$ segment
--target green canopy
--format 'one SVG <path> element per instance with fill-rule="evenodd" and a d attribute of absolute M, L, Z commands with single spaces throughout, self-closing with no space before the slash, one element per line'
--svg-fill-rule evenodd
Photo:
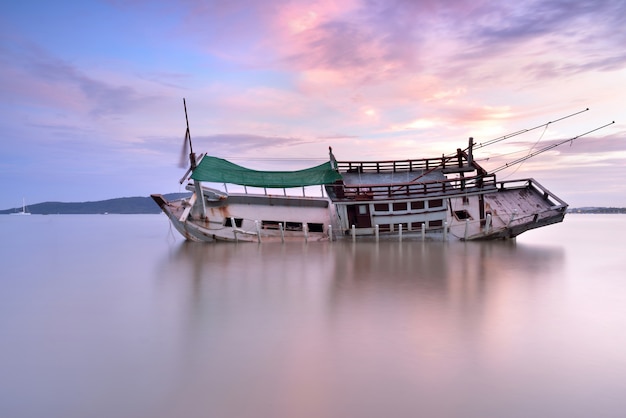
<path fill-rule="evenodd" d="M 190 177 L 194 180 L 221 183 L 227 183 L 247 186 L 275 188 L 286 188 L 315 185 L 330 184 L 342 179 L 341 175 L 336 171 L 332 169 L 330 162 L 306 169 L 295 171 L 259 171 L 246 168 L 235 164 L 223 159 L 209 156 L 204 156 Z"/>

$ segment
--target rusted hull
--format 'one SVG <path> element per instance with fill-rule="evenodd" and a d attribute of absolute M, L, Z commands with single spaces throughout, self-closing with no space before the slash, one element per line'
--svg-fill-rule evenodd
<path fill-rule="evenodd" d="M 190 167 L 179 183 L 188 182 L 186 189 L 193 192 L 191 198 L 169 202 L 159 194 L 152 196 L 177 230 L 189 241 L 294 241 L 350 239 L 355 241 L 392 239 L 481 240 L 511 239 L 527 231 L 563 221 L 568 204 L 531 178 L 514 180 L 498 181 L 495 173 L 572 140 L 561 141 L 491 171 L 482 167 L 474 156 L 475 150 L 527 131 L 523 130 L 497 139 L 478 144 L 470 136 L 467 148 L 432 158 L 367 161 L 338 161 L 329 146 L 328 161 L 320 165 L 293 171 L 265 171 L 253 170 L 213 156 L 189 154 Z M 305 187 L 320 186 L 321 197 L 310 198 Z M 224 184 L 224 191 L 202 186 L 206 184 Z M 243 189 L 244 193 L 229 193 L 227 185 L 233 185 L 235 190 Z M 302 196 L 286 196 L 300 189 Z M 191 149 L 191 138 L 187 129 L 186 140 Z M 248 187 L 258 191 L 248 195 Z"/>
<path fill-rule="evenodd" d="M 521 223 L 517 225 L 503 228 L 497 231 L 491 232 L 484 232 L 481 234 L 477 234 L 468 238 L 468 240 L 472 240 L 476 241 L 483 240 L 489 240 L 512 239 L 525 232 L 534 229 L 562 222 L 565 216 L 565 210 L 537 221 Z"/>
<path fill-rule="evenodd" d="M 494 187 L 470 194 L 464 193 L 449 194 L 443 199 L 438 194 L 419 199 L 414 198 L 386 200 L 358 201 L 353 204 L 334 203 L 328 199 L 295 198 L 239 195 L 209 199 L 204 202 L 204 212 L 198 213 L 190 210 L 198 206 L 191 198 L 168 202 L 162 195 L 151 195 L 154 200 L 168 217 L 175 229 L 187 240 L 206 242 L 224 241 L 229 242 L 291 242 L 350 239 L 355 240 L 488 240 L 511 239 L 527 231 L 563 221 L 568 206 L 531 178 L 509 185 L 501 183 Z"/>
<path fill-rule="evenodd" d="M 185 218 L 185 209 L 189 208 L 185 199 L 169 202 L 161 195 L 151 195 L 153 199 L 167 216 L 174 227 L 186 240 L 208 242 L 222 241 L 227 242 L 266 242 L 315 241 L 328 240 L 332 230 L 328 200 L 319 199 L 288 199 L 277 197 L 268 200 L 266 196 L 249 196 L 248 200 L 235 195 L 230 203 L 228 198 L 218 202 L 212 201 L 207 202 L 204 216 L 190 212 Z M 273 202 L 263 207 L 263 203 Z M 260 215 L 255 219 L 254 214 Z"/>

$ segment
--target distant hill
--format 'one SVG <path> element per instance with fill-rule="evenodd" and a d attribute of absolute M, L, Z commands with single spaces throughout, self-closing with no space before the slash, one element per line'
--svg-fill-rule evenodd
<path fill-rule="evenodd" d="M 46 202 L 27 206 L 27 212 L 34 214 L 102 214 L 106 213 L 113 214 L 159 214 L 161 210 L 151 197 L 125 197 L 99 201 L 66 203 L 64 202 Z M 163 195 L 169 200 L 173 200 L 190 196 L 190 193 L 172 193 Z M 21 207 L 4 210 L 0 210 L 0 214 L 9 214 L 21 211 Z"/>
<path fill-rule="evenodd" d="M 585 207 L 581 208 L 572 208 L 568 209 L 568 213 L 592 214 L 626 214 L 626 208 L 608 207 Z"/>

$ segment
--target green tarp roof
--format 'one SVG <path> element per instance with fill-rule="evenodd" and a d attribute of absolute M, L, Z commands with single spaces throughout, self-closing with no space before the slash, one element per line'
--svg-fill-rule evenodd
<path fill-rule="evenodd" d="M 259 171 L 246 168 L 235 164 L 223 159 L 209 156 L 204 156 L 190 177 L 194 180 L 221 183 L 225 183 L 257 187 L 282 188 L 329 184 L 342 179 L 341 175 L 332 168 L 330 162 L 306 169 L 295 171 Z"/>

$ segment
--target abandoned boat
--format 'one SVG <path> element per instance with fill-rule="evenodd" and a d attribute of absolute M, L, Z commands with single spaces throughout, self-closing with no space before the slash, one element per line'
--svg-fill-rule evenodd
<path fill-rule="evenodd" d="M 236 241 L 269 242 L 352 239 L 357 240 L 371 239 L 472 240 L 509 239 L 529 230 L 560 222 L 564 219 L 568 204 L 532 178 L 498 181 L 495 172 L 488 172 L 473 158 L 474 144 L 471 137 L 465 150 L 458 149 L 451 155 L 433 158 L 386 161 L 337 161 L 330 148 L 329 160 L 321 165 L 297 171 L 261 171 L 248 169 L 223 159 L 205 155 L 195 158 L 187 125 L 186 141 L 190 149 L 189 158 L 191 166 L 180 182 L 189 181 L 186 188 L 193 193 L 190 198 L 168 201 L 161 194 L 153 194 L 152 198 L 167 216 L 176 230 L 190 241 Z M 317 196 L 305 193 L 310 186 L 320 186 Z M 202 182 L 223 185 L 224 190 L 206 186 Z M 238 185 L 241 190 L 229 193 L 227 185 Z M 523 158 L 533 157 L 537 152 Z"/>
<path fill-rule="evenodd" d="M 395 237 L 430 239 L 456 238 L 464 240 L 512 238 L 528 230 L 562 221 L 568 205 L 532 178 L 498 182 L 495 175 L 487 172 L 473 159 L 470 147 L 467 152 L 459 150 L 455 158 L 446 157 L 389 161 L 336 161 L 331 150 L 329 162 L 304 170 L 285 172 L 250 170 L 222 159 L 204 155 L 191 171 L 189 190 L 193 192 L 192 198 L 169 201 L 157 194 L 151 196 L 169 218 L 173 226 L 187 239 L 198 241 L 240 241 L 331 240 L 347 237 L 357 239 Z M 201 182 L 220 183 L 244 186 L 243 193 L 234 193 L 203 186 Z M 320 185 L 320 196 L 306 196 L 305 186 Z M 261 188 L 261 192 L 251 193 L 248 187 Z M 299 195 L 288 195 L 287 190 L 298 190 Z"/>

